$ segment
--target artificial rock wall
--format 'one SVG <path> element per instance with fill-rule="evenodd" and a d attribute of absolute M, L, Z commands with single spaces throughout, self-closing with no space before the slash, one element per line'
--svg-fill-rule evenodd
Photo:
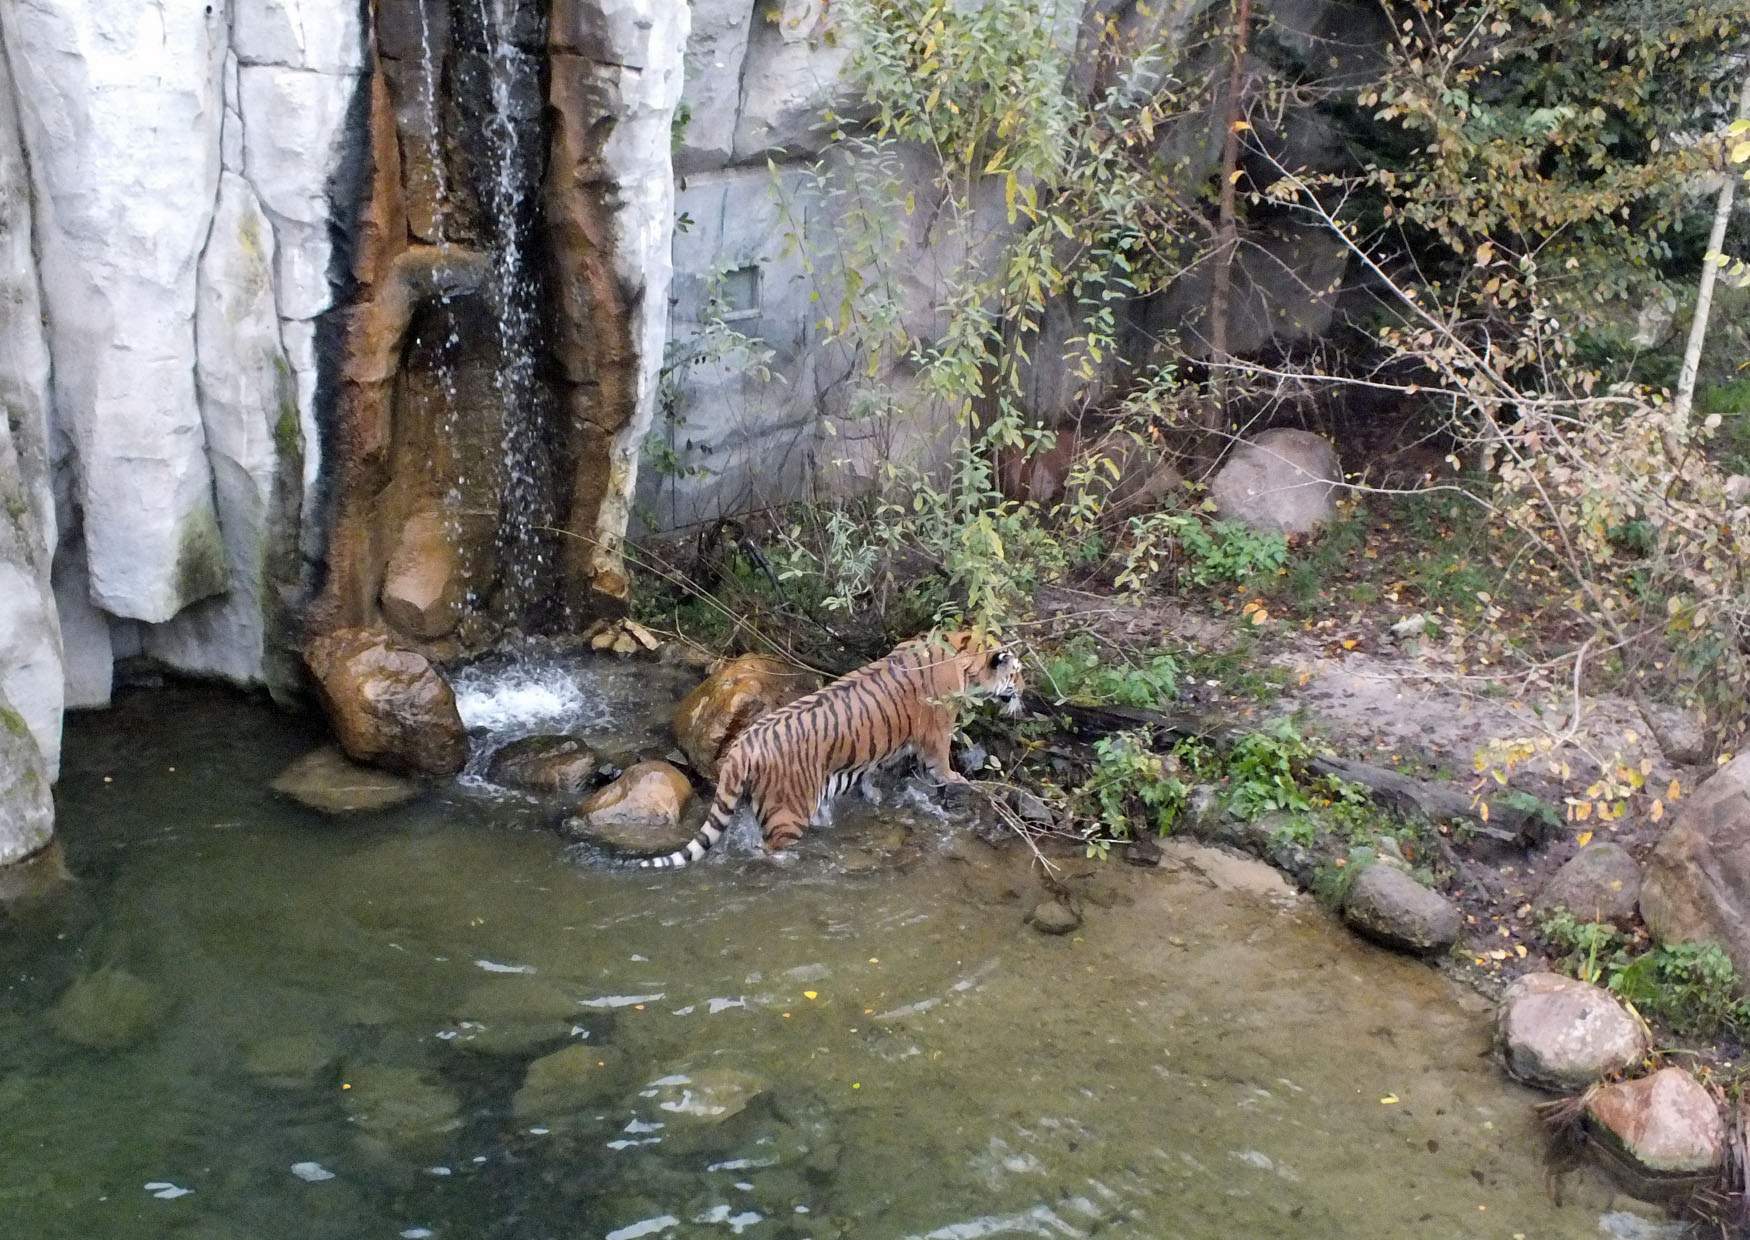
<path fill-rule="evenodd" d="M 466 137 L 437 144 L 456 158 L 456 236 L 433 235 L 434 170 L 408 34 L 421 24 L 445 37 L 450 0 L 8 0 L 0 6 L 0 484 L 0 703 L 26 726 L 51 778 L 58 765 L 62 711 L 108 703 L 116 662 L 140 655 L 176 670 L 289 692 L 298 686 L 298 647 L 320 628 L 385 617 L 382 594 L 397 552 L 456 556 L 466 525 L 425 509 L 458 496 L 429 482 L 441 454 L 462 455 L 452 473 L 485 482 L 462 499 L 492 509 L 498 438 L 466 421 L 491 395 L 469 389 L 468 352 L 489 349 L 492 323 L 469 298 L 494 277 L 478 229 L 482 175 Z M 491 12 L 527 22 L 505 36 L 525 74 L 515 120 L 535 186 L 525 209 L 542 269 L 540 387 L 555 398 L 551 452 L 566 480 L 556 518 L 579 535 L 558 591 L 592 608 L 624 604 L 619 550 L 666 329 L 672 196 L 669 139 L 689 10 L 671 0 L 490 0 Z M 421 388 L 438 362 L 458 385 L 457 421 L 434 424 Z M 442 125 L 476 111 L 476 99 L 446 95 L 435 109 Z M 440 87 L 449 93 L 484 87 L 448 66 Z M 442 602 L 416 615 L 408 624 L 444 626 Z"/>

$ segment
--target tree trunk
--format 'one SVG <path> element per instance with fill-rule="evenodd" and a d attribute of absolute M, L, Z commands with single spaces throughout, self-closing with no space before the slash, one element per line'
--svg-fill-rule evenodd
<path fill-rule="evenodd" d="M 1251 27 L 1251 0 L 1234 0 L 1234 32 L 1224 117 L 1224 137 L 1219 195 L 1218 225 L 1210 303 L 1211 403 L 1204 416 L 1204 443 L 1201 450 L 1209 469 L 1221 452 L 1223 438 L 1229 433 L 1232 423 L 1228 407 L 1232 270 L 1238 240 L 1237 219 L 1237 182 L 1239 175 L 1239 127 L 1241 122 L 1244 67 Z"/>
<path fill-rule="evenodd" d="M 1719 191 L 1711 233 L 1698 285 L 1697 301 L 1676 389 L 1673 410 L 1673 437 L 1679 441 L 1688 427 L 1719 267 L 1713 257 L 1722 253 L 1734 202 L 1738 176 L 1728 164 L 1725 170 L 1725 179 Z M 1737 114 L 1738 119 L 1750 118 L 1750 76 L 1742 87 Z M 1674 445 L 1668 443 L 1666 451 L 1671 452 Z"/>

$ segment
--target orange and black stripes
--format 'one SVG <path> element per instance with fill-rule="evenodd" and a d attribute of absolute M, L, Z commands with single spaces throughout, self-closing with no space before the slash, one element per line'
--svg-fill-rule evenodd
<path fill-rule="evenodd" d="M 1011 652 L 982 644 L 972 633 L 958 632 L 940 638 L 907 642 L 887 656 L 752 722 L 729 746 L 721 759 L 717 792 L 701 830 L 686 846 L 668 855 L 641 862 L 648 868 L 679 868 L 698 860 L 720 839 L 741 802 L 750 800 L 768 851 L 780 851 L 795 843 L 829 801 L 880 770 L 914 754 L 939 782 L 960 781 L 948 763 L 957 702 L 965 696 L 997 696 L 1018 711 L 1021 688 L 1019 662 Z"/>

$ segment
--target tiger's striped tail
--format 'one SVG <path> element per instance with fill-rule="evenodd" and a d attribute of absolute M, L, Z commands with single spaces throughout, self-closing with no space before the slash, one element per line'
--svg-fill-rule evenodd
<path fill-rule="evenodd" d="M 714 800 L 699 831 L 686 845 L 670 854 L 640 859 L 639 868 L 682 868 L 703 858 L 706 852 L 720 840 L 741 801 L 744 783 L 738 763 L 733 769 L 721 769 Z"/>

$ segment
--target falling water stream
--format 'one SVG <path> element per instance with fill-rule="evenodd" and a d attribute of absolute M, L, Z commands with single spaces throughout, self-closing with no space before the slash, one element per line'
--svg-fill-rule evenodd
<path fill-rule="evenodd" d="M 1529 1094 L 1507 1083 L 1490 1057 L 1487 1004 L 1424 966 L 1360 944 L 1270 871 L 1221 853 L 1173 844 L 1162 870 L 1070 865 L 1088 920 L 1074 935 L 1048 939 L 1021 924 L 1032 879 L 1022 850 L 996 851 L 892 789 L 889 809 L 844 811 L 783 866 L 759 860 L 743 825 L 705 865 L 655 877 L 570 851 L 536 804 L 452 784 L 391 812 L 336 821 L 278 799 L 266 785 L 317 737 L 306 723 L 218 690 L 173 689 L 122 699 L 112 712 L 73 719 L 58 800 L 73 886 L 0 916 L 0 1234 L 25 1240 L 423 1240 L 633 1240 L 637 1237 L 857 1238 L 1122 1237 L 1149 1240 L 1664 1237 L 1666 1223 L 1586 1170 L 1547 1184 Z M 525 664 L 484 669 L 460 686 L 479 749 L 519 732 L 562 725 L 604 748 L 663 753 L 666 716 L 687 678 L 674 668 L 556 661 L 532 678 Z"/>

